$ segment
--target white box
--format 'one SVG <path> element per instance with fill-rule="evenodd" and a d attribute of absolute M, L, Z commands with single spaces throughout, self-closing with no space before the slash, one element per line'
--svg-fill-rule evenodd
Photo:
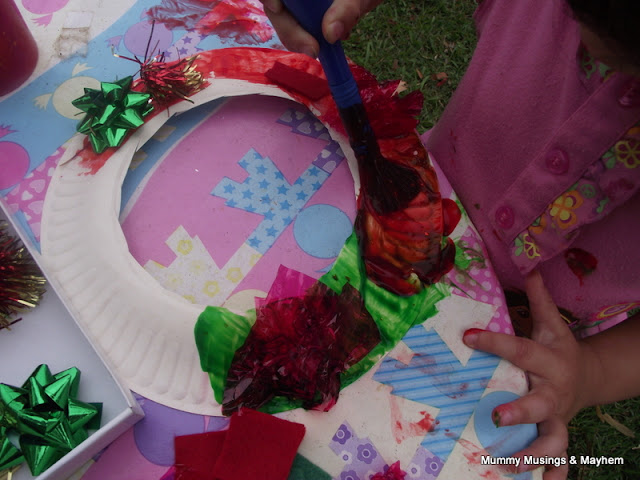
<path fill-rule="evenodd" d="M 0 383 L 20 386 L 38 365 L 46 363 L 54 374 L 75 365 L 81 372 L 81 377 L 78 398 L 86 402 L 103 402 L 101 429 L 91 433 L 89 438 L 38 477 L 38 480 L 61 480 L 67 478 L 144 416 L 143 412 L 129 390 L 123 388 L 114 377 L 105 363 L 82 332 L 55 291 L 55 285 L 49 283 L 41 304 L 34 309 L 21 314 L 22 320 L 12 326 L 10 331 L 0 330 Z M 13 476 L 14 480 L 34 479 L 25 463 Z M 14 223 L 12 231 L 17 231 L 37 262 L 39 254 L 34 251 L 27 238 Z M 0 221 L 6 218 L 12 221 L 5 203 L 0 198 Z"/>

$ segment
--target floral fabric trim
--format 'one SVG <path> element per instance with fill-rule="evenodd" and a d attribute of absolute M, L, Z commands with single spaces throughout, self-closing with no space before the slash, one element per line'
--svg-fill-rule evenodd
<path fill-rule="evenodd" d="M 592 81 L 599 84 L 608 79 L 610 75 L 615 71 L 605 64 L 595 59 L 582 43 L 578 48 L 577 59 L 580 73 L 583 77 L 583 80 Z"/>
<path fill-rule="evenodd" d="M 588 168 L 580 179 L 549 204 L 543 213 L 525 230 L 516 237 L 512 245 L 511 250 L 515 262 L 522 271 L 530 271 L 538 262 L 554 256 L 564 250 L 578 233 L 581 226 L 598 221 L 627 200 L 640 189 L 640 123 L 632 128 L 601 157 Z"/>
<path fill-rule="evenodd" d="M 510 247 L 513 261 L 523 273 L 530 271 L 539 263 L 565 251 L 579 232 L 581 227 L 598 221 L 629 199 L 640 190 L 640 122 L 624 134 L 611 148 L 588 168 L 580 179 L 550 203 L 542 214 L 530 225 L 515 238 Z M 580 323 L 580 328 L 604 328 L 604 322 L 609 326 L 627 318 L 627 312 L 640 304 L 640 303 L 625 304 L 623 309 L 619 305 L 605 306 L 584 323 Z"/>

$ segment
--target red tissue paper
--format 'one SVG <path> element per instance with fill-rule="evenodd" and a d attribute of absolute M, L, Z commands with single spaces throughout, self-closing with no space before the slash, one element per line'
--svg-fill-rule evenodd
<path fill-rule="evenodd" d="M 391 465 L 385 472 L 381 472 L 376 474 L 372 476 L 370 480 L 404 480 L 407 473 L 400 469 L 400 462 L 398 461 Z"/>
<path fill-rule="evenodd" d="M 276 397 L 280 397 L 301 402 L 303 408 L 327 411 L 336 403 L 340 389 L 340 374 L 366 356 L 372 348 L 380 342 L 380 334 L 376 324 L 364 306 L 360 293 L 349 284 L 345 285 L 341 293 L 337 294 L 321 282 L 316 282 L 303 296 L 279 299 L 258 307 L 256 321 L 244 344 L 236 352 L 228 374 L 224 393 L 222 413 L 228 415 L 242 407 L 258 409 Z"/>
<path fill-rule="evenodd" d="M 294 458 L 305 433 L 304 425 L 280 419 L 271 415 L 248 409 L 242 409 L 232 415 L 229 430 L 175 437 L 175 480 L 236 480 L 241 479 L 286 480 L 289 475 Z"/>

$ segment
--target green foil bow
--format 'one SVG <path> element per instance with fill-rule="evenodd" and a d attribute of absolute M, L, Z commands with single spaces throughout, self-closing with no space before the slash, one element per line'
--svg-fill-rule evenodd
<path fill-rule="evenodd" d="M 77 397 L 81 371 L 73 367 L 53 375 L 46 364 L 37 367 L 21 387 L 0 384 L 0 472 L 14 467 L 25 461 L 34 476 L 38 476 L 88 437 L 87 431 L 100 428 L 101 404 L 90 404 L 79 401 Z M 19 449 L 10 439 L 10 434 L 18 439 Z"/>
<path fill-rule="evenodd" d="M 129 76 L 112 83 L 102 81 L 100 90 L 85 88 L 85 94 L 71 102 L 74 106 L 86 113 L 85 118 L 77 125 L 77 131 L 88 136 L 95 153 L 101 153 L 108 147 L 117 147 L 121 145 L 128 132 L 141 126 L 144 122 L 143 118 L 153 111 L 153 107 L 149 101 L 151 94 L 131 91 L 132 77 Z"/>

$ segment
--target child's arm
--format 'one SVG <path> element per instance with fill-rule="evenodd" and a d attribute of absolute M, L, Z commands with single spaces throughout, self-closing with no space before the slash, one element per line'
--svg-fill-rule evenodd
<path fill-rule="evenodd" d="M 331 43 L 346 39 L 361 17 L 380 4 L 383 0 L 335 0 L 323 18 L 323 32 L 326 39 Z M 291 15 L 285 10 L 281 0 L 260 0 L 264 6 L 265 12 L 276 30 L 281 41 L 289 50 L 306 54 L 315 57 L 319 49 L 317 41 L 309 34 L 301 28 Z"/>
<path fill-rule="evenodd" d="M 598 361 L 598 372 L 591 376 L 589 384 L 585 386 L 585 406 L 605 404 L 633 397 L 640 396 L 640 312 L 624 322 L 601 333 L 585 339 L 582 343 L 593 351 Z"/>
<path fill-rule="evenodd" d="M 550 456 L 555 457 L 565 455 L 568 441 L 567 423 L 582 407 L 629 398 L 640 394 L 640 319 L 638 315 L 614 328 L 583 341 L 577 341 L 561 317 L 539 274 L 535 271 L 526 278 L 526 288 L 534 325 L 531 339 L 473 329 L 465 332 L 464 341 L 468 346 L 499 355 L 528 372 L 530 385 L 529 393 L 515 401 L 496 407 L 493 413 L 494 419 L 500 426 L 527 423 L 538 423 L 539 438 L 517 455 Z M 544 480 L 565 479 L 569 467 L 565 465 L 545 471 Z"/>

